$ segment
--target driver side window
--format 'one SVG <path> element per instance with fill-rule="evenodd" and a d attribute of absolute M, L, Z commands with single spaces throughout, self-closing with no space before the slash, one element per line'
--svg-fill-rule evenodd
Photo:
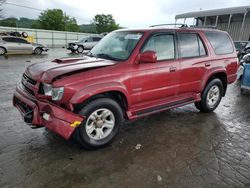
<path fill-rule="evenodd" d="M 160 34 L 152 36 L 150 39 L 149 39 L 144 47 L 143 46 L 142 52 L 149 51 L 155 51 L 157 56 L 157 61 L 166 60 L 174 59 L 175 57 L 175 50 L 174 39 L 174 35 L 172 34 Z"/>

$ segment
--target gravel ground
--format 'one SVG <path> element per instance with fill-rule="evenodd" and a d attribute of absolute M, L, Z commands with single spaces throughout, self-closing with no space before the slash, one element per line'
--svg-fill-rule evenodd
<path fill-rule="evenodd" d="M 21 76 L 26 67 L 33 63 L 50 60 L 58 57 L 75 56 L 67 53 L 66 49 L 53 49 L 47 54 L 38 56 L 32 55 L 25 55 L 0 57 L 0 187 L 84 187 L 137 187 L 172 187 L 176 188 L 181 187 L 250 187 L 250 95 L 241 95 L 238 83 L 230 85 L 226 96 L 214 113 L 206 114 L 199 113 L 192 104 L 187 106 L 144 118 L 137 121 L 126 123 L 121 132 L 111 146 L 95 151 L 86 151 L 73 142 L 69 142 L 43 128 L 32 130 L 23 121 L 17 110 L 12 105 L 12 96 L 16 83 L 20 81 Z"/>

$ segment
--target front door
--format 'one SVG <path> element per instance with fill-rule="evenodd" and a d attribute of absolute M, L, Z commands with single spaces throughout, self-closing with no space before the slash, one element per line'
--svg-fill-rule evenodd
<path fill-rule="evenodd" d="M 175 46 L 175 37 L 173 33 L 159 33 L 153 35 L 149 38 L 144 46 L 141 50 L 141 53 L 148 51 L 155 51 L 157 56 L 157 63 L 145 63 L 135 64 L 131 77 L 131 96 L 132 108 L 141 109 L 156 106 L 162 103 L 166 103 L 171 102 L 174 98 L 178 96 L 179 72 L 179 63 L 176 59 Z"/>

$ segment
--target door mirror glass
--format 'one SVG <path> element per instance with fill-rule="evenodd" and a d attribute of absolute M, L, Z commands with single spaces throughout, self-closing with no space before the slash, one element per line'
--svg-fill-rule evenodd
<path fill-rule="evenodd" d="M 157 59 L 157 56 L 155 51 L 147 51 L 143 52 L 141 55 L 140 53 L 139 63 L 156 63 Z"/>

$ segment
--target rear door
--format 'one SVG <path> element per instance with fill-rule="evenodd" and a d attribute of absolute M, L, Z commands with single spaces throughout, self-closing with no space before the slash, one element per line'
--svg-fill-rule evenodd
<path fill-rule="evenodd" d="M 204 40 L 203 40 L 202 36 L 197 33 L 189 32 L 178 32 L 177 36 L 178 38 L 178 45 L 180 61 L 180 70 L 181 68 L 180 77 L 180 81 L 179 94 L 182 95 L 186 96 L 186 98 L 193 97 L 198 93 L 200 93 L 201 83 L 202 85 L 202 79 L 206 72 L 207 67 L 210 67 L 211 63 L 211 62 L 210 58 L 208 54 L 208 50 L 206 49 Z"/>
<path fill-rule="evenodd" d="M 84 48 L 86 49 L 90 49 L 94 46 L 93 37 L 88 37 L 84 43 Z"/>

